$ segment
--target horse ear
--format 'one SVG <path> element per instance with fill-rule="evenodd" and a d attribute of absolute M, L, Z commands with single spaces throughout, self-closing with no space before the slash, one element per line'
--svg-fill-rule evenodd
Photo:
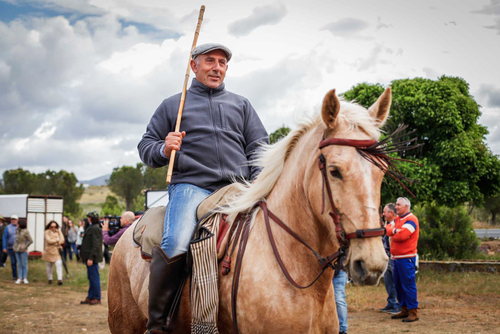
<path fill-rule="evenodd" d="M 392 98 L 392 92 L 390 87 L 387 87 L 383 93 L 373 105 L 369 108 L 369 112 L 372 117 L 376 118 L 377 122 L 377 126 L 380 127 L 384 124 L 389 114 Z"/>
<path fill-rule="evenodd" d="M 322 109 L 322 117 L 324 122 L 327 127 L 333 129 L 336 124 L 336 119 L 338 115 L 340 108 L 340 103 L 335 93 L 335 89 L 333 89 L 327 93 L 324 99 Z"/>

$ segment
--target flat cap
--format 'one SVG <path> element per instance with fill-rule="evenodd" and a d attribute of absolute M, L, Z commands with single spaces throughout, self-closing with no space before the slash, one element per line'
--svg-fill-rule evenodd
<path fill-rule="evenodd" d="M 227 57 L 227 61 L 231 60 L 232 54 L 232 53 L 230 49 L 225 46 L 221 44 L 215 43 L 206 43 L 208 44 L 203 44 L 195 47 L 192 52 L 192 59 L 196 59 L 196 57 L 202 54 L 205 54 L 215 50 L 221 50 L 225 53 Z"/>

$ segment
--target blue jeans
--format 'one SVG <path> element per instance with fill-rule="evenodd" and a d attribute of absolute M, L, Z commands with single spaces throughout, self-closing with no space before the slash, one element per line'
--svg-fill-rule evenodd
<path fill-rule="evenodd" d="M 13 278 L 18 278 L 17 273 L 17 262 L 15 254 L 16 253 L 12 250 L 14 249 L 7 249 L 11 262 L 11 266 Z"/>
<path fill-rule="evenodd" d="M 411 258 L 397 259 L 394 260 L 394 281 L 396 289 L 399 302 L 401 307 L 405 306 L 409 309 L 414 309 L 418 308 L 417 294 L 417 290 L 415 276 L 415 257 Z"/>
<path fill-rule="evenodd" d="M 212 192 L 194 185 L 185 183 L 173 184 L 168 186 L 169 200 L 167 205 L 164 223 L 164 229 L 161 243 L 161 247 L 170 258 L 187 252 L 191 240 L 197 224 L 196 210 L 199 204 Z"/>
<path fill-rule="evenodd" d="M 63 250 L 64 261 L 67 262 L 67 257 L 69 253 L 69 260 L 72 261 L 73 256 L 72 249 L 72 245 L 74 245 L 70 243 L 66 240 L 65 246 Z"/>
<path fill-rule="evenodd" d="M 389 259 L 388 267 L 385 273 L 384 274 L 384 282 L 385 286 L 388 296 L 387 301 L 387 305 L 388 307 L 393 309 L 395 308 L 399 308 L 399 304 L 397 300 L 397 293 L 394 282 L 393 277 L 393 270 L 394 266 L 393 261 L 392 259 Z"/>
<path fill-rule="evenodd" d="M 77 252 L 76 243 L 69 243 L 68 246 L 69 250 L 70 248 L 69 255 L 70 261 L 72 261 L 72 253 L 74 253 L 76 258 L 77 254 Z"/>
<path fill-rule="evenodd" d="M 100 283 L 99 268 L 97 263 L 95 263 L 91 266 L 87 266 L 87 274 L 89 282 L 88 298 L 91 299 L 96 299 L 100 300 L 101 298 L 101 288 Z"/>
<path fill-rule="evenodd" d="M 15 252 L 15 256 L 17 261 L 18 267 L 18 278 L 21 279 L 27 278 L 28 272 L 28 262 L 27 264 L 28 258 L 28 252 L 24 252 L 20 253 L 21 252 Z"/>
<path fill-rule="evenodd" d="M 347 274 L 345 271 L 341 270 L 337 276 L 333 278 L 332 283 L 333 283 L 335 299 L 337 310 L 338 317 L 339 321 L 339 331 L 343 332 L 347 332 L 348 325 L 347 322 L 347 307 L 345 291 L 345 287 L 347 280 Z"/>

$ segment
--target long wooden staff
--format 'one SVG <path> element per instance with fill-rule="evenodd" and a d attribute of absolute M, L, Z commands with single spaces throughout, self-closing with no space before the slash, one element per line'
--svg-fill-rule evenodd
<path fill-rule="evenodd" d="M 198 21 L 191 50 L 188 63 L 180 102 L 175 129 L 175 132 L 179 132 L 183 109 L 185 100 L 187 85 L 190 73 L 191 68 L 190 67 L 190 63 L 192 56 L 193 49 L 196 47 L 198 37 L 205 9 L 203 4 L 200 9 Z M 176 152 L 176 150 L 172 150 L 171 152 L 166 182 L 170 184 L 172 175 L 174 163 Z"/>

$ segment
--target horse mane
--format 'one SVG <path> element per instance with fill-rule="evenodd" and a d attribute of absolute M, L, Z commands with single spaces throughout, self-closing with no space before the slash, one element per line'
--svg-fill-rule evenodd
<path fill-rule="evenodd" d="M 284 138 L 274 144 L 265 144 L 261 146 L 257 159 L 251 162 L 252 165 L 262 167 L 263 169 L 253 184 L 249 182 L 237 183 L 239 188 L 236 195 L 228 200 L 227 206 L 220 208 L 222 212 L 234 218 L 236 214 L 247 211 L 253 208 L 258 201 L 266 197 L 271 192 L 283 170 L 285 163 L 293 150 L 297 145 L 299 141 L 305 134 L 323 123 L 321 115 L 318 115 L 311 119 L 304 119 L 298 124 L 297 128 L 293 130 Z M 337 128 L 344 127 L 350 132 L 360 129 L 377 141 L 381 134 L 376 122 L 377 120 L 369 114 L 368 110 L 358 104 L 341 101 L 341 106 L 338 117 Z"/>

